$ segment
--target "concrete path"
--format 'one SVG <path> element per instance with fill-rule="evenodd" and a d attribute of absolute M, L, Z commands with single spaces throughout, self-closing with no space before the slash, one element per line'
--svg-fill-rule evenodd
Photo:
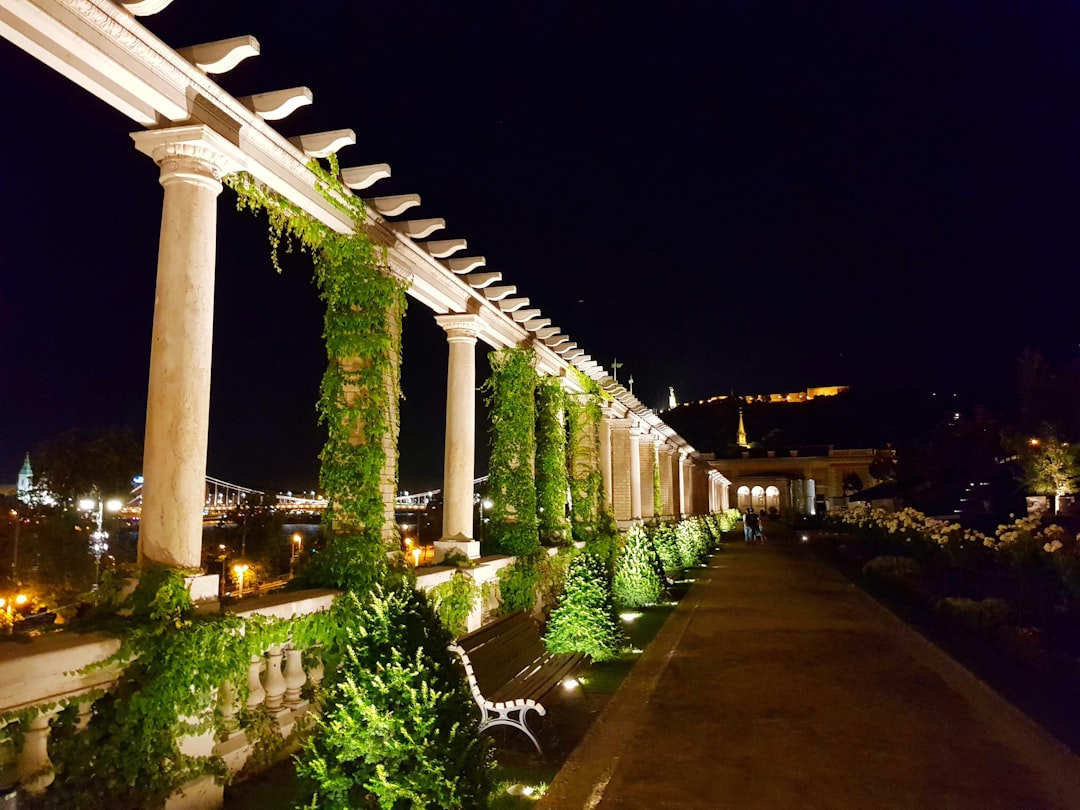
<path fill-rule="evenodd" d="M 1080 760 L 967 671 L 797 544 L 746 547 L 739 541 L 716 554 L 556 777 L 539 806 L 545 810 L 613 809 L 688 810 L 820 808 L 942 810 L 1080 810 Z"/>

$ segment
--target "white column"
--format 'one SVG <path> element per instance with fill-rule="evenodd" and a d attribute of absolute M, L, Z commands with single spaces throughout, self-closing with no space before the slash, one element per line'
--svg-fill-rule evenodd
<path fill-rule="evenodd" d="M 812 516 L 816 515 L 816 486 L 815 479 L 811 478 L 807 478 L 805 481 L 806 514 Z"/>
<path fill-rule="evenodd" d="M 476 379 L 475 348 L 481 327 L 479 315 L 471 314 L 450 314 L 437 316 L 435 321 L 446 331 L 449 348 L 446 406 L 446 429 L 444 459 L 443 513 L 443 534 L 438 546 L 443 555 L 456 546 L 447 544 L 467 544 L 464 548 L 456 547 L 470 557 L 480 556 L 479 543 L 473 540 L 473 494 L 475 439 L 475 399 Z"/>
<path fill-rule="evenodd" d="M 600 463 L 603 486 L 604 507 L 613 512 L 614 506 L 612 470 L 611 413 L 606 407 L 602 411 L 599 427 Z"/>
<path fill-rule="evenodd" d="M 642 522 L 641 487 L 640 442 L 641 429 L 636 427 L 631 427 L 629 431 L 630 455 L 630 481 L 631 521 Z"/>
<path fill-rule="evenodd" d="M 684 451 L 680 451 L 678 458 L 679 485 L 678 514 L 678 518 L 685 518 L 688 514 L 689 499 L 688 484 L 688 471 L 689 461 L 688 454 Z"/>
<path fill-rule="evenodd" d="M 153 562 L 190 570 L 200 568 L 210 396 L 217 205 L 216 199 L 222 188 L 219 177 L 244 165 L 237 149 L 205 127 L 195 126 L 136 133 L 132 136 L 139 151 L 151 156 L 161 166 L 160 183 L 164 187 L 148 389 L 143 468 L 144 482 L 138 549 L 140 562 Z"/>

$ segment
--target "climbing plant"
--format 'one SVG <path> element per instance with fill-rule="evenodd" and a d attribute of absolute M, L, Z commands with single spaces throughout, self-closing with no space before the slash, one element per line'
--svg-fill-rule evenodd
<path fill-rule="evenodd" d="M 570 528 L 566 513 L 568 487 L 567 452 L 567 435 L 565 419 L 565 394 L 559 379 L 544 376 L 538 383 L 537 391 L 536 460 L 536 481 L 539 537 L 545 545 L 564 545 L 570 540 Z"/>
<path fill-rule="evenodd" d="M 602 414 L 599 397 L 594 393 L 588 391 L 582 395 L 567 397 L 567 414 L 570 454 L 571 525 L 574 539 L 587 542 L 595 538 L 600 526 L 601 506 L 603 502 L 603 482 L 600 467 L 600 433 Z M 595 382 L 588 380 L 592 387 L 596 387 Z"/>
<path fill-rule="evenodd" d="M 536 417 L 535 394 L 537 375 L 534 368 L 535 356 L 530 350 L 518 346 L 494 351 L 489 354 L 491 373 L 483 385 L 490 416 L 489 496 L 493 503 L 490 525 L 490 535 L 497 550 L 508 555 L 526 555 L 540 549 L 537 524 L 537 496 L 533 468 L 536 451 L 535 422 Z"/>
<path fill-rule="evenodd" d="M 481 596 L 481 589 L 472 576 L 461 572 L 456 572 L 445 582 L 431 588 L 428 593 L 429 599 L 442 624 L 453 637 L 457 638 L 466 632 L 468 618 Z"/>
<path fill-rule="evenodd" d="M 380 484 L 387 462 L 384 439 L 397 444 L 401 323 L 406 307 L 405 285 L 388 271 L 386 256 L 365 233 L 366 210 L 362 201 L 343 186 L 335 156 L 331 156 L 326 167 L 315 160 L 308 166 L 316 176 L 316 191 L 353 222 L 353 232 L 342 234 L 243 173 L 227 176 L 226 183 L 237 192 L 237 209 L 266 213 L 269 224 L 272 261 L 280 272 L 279 250 L 291 251 L 295 245 L 312 256 L 320 298 L 326 306 L 324 329 L 328 366 L 321 383 L 317 407 L 319 421 L 329 432 L 321 455 L 320 484 L 330 503 L 323 520 L 330 529 L 330 543 L 308 574 L 322 585 L 366 588 L 378 580 L 385 556 L 382 534 L 384 509 Z"/>
<path fill-rule="evenodd" d="M 653 445 L 653 462 L 652 467 L 653 471 L 652 480 L 653 510 L 654 515 L 658 520 L 664 513 L 664 506 L 662 493 L 660 463 L 659 444 L 654 442 Z"/>

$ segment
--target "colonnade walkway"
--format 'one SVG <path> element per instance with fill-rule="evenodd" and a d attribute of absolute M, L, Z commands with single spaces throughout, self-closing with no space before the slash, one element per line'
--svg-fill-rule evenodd
<path fill-rule="evenodd" d="M 538 806 L 547 810 L 622 808 L 652 810 L 832 808 L 938 810 L 1031 810 L 1080 808 L 1080 760 L 962 667 L 795 542 L 746 547 L 739 539 L 715 555 L 557 775 Z"/>

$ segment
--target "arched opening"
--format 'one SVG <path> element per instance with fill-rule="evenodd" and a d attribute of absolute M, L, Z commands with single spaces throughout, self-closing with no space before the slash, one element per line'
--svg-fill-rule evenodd
<path fill-rule="evenodd" d="M 780 492 L 778 487 L 770 485 L 765 490 L 765 506 L 767 511 L 773 514 L 773 511 L 779 512 L 780 508 Z"/>
<path fill-rule="evenodd" d="M 737 508 L 744 513 L 751 504 L 750 488 L 746 486 L 740 486 L 737 490 Z"/>
<path fill-rule="evenodd" d="M 756 510 L 760 510 L 764 509 L 766 504 L 764 487 L 759 486 L 754 486 L 751 491 L 751 504 Z"/>

